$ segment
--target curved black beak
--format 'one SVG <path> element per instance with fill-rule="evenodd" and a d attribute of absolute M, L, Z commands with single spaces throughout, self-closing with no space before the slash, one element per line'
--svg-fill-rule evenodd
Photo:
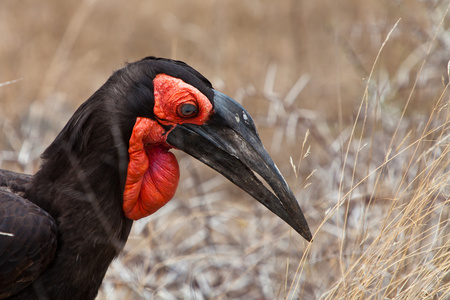
<path fill-rule="evenodd" d="M 217 91 L 214 91 L 214 113 L 208 122 L 201 126 L 193 124 L 179 124 L 168 135 L 167 142 L 173 146 L 196 158 L 225 176 L 232 182 L 248 193 L 291 226 L 295 230 L 309 242 L 312 238 L 311 233 L 305 218 L 290 188 L 262 144 L 252 119 L 248 113 L 241 105 L 231 98 Z M 271 188 L 273 193 L 260 181 L 254 173 L 262 177 Z"/>

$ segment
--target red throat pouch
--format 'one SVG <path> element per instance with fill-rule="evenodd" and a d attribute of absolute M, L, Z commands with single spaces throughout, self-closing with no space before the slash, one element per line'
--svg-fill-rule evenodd
<path fill-rule="evenodd" d="M 129 160 L 126 182 L 123 197 L 123 209 L 126 217 L 135 220 L 145 217 L 153 213 L 163 206 L 174 196 L 179 180 L 179 167 L 176 159 L 165 144 L 163 140 L 157 141 L 164 138 L 164 132 L 152 132 L 151 129 L 160 127 L 156 121 L 144 118 L 137 118 L 130 140 L 129 149 Z M 148 144 L 146 146 L 146 140 L 150 140 Z"/>
<path fill-rule="evenodd" d="M 153 81 L 154 89 L 154 110 L 155 120 L 137 117 L 129 142 L 129 161 L 123 199 L 123 211 L 128 218 L 135 220 L 145 217 L 155 212 L 165 204 L 174 196 L 179 180 L 179 168 L 175 156 L 169 152 L 171 147 L 166 142 L 168 131 L 162 125 L 173 127 L 186 122 L 199 125 L 204 124 L 213 112 L 212 103 L 199 90 L 179 79 L 165 74 L 158 74 Z M 184 103 L 196 107 L 197 113 L 191 117 L 180 114 L 179 109 Z"/>

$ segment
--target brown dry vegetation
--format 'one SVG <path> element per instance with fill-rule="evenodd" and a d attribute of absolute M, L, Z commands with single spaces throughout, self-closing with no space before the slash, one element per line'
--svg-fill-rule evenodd
<path fill-rule="evenodd" d="M 242 102 L 254 117 L 266 146 L 294 190 L 315 235 L 313 243 L 308 244 L 285 224 L 220 176 L 183 154 L 179 154 L 182 176 L 178 193 L 170 203 L 150 217 L 135 223 L 124 253 L 112 263 L 97 299 L 450 299 L 450 115 L 447 64 L 450 58 L 450 21 L 447 1 L 392 0 L 372 1 L 293 0 L 285 1 L 255 0 L 210 1 L 206 0 L 125 1 L 109 0 L 60 1 L 0 0 L 0 167 L 33 173 L 39 165 L 39 155 L 52 140 L 76 108 L 104 82 L 115 68 L 148 55 L 176 58 L 187 62 L 210 79 L 215 87 Z"/>

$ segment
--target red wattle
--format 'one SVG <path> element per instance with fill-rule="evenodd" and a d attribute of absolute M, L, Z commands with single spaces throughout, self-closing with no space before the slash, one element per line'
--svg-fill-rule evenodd
<path fill-rule="evenodd" d="M 170 200 L 174 196 L 179 180 L 179 169 L 177 161 L 174 155 L 168 151 L 170 149 L 159 141 L 150 144 L 146 147 L 143 140 L 155 135 L 151 134 L 151 130 L 160 127 L 155 125 L 153 120 L 142 118 L 138 118 L 135 125 L 130 139 L 129 152 L 130 161 L 128 167 L 126 184 L 125 184 L 123 208 L 125 215 L 129 218 L 135 220 L 145 217 L 155 212 Z M 157 135 L 162 137 L 164 135 Z"/>
<path fill-rule="evenodd" d="M 167 136 L 171 129 L 164 128 L 160 125 L 169 125 L 172 129 L 179 124 L 188 123 L 202 125 L 208 120 L 213 112 L 212 104 L 207 97 L 194 87 L 177 78 L 164 74 L 158 74 L 153 81 L 154 89 L 154 115 L 158 121 L 146 118 L 137 117 L 129 142 L 129 161 L 123 199 L 123 211 L 128 218 L 136 220 L 154 213 L 171 199 L 175 193 L 179 179 L 179 168 L 175 156 L 169 152 L 170 146 L 166 143 Z M 178 108 L 185 103 L 189 103 L 197 106 L 198 112 L 194 117 L 179 116 Z"/>
<path fill-rule="evenodd" d="M 138 219 L 152 214 L 168 202 L 174 195 L 177 188 L 179 177 L 179 169 L 177 161 L 174 155 L 167 150 L 160 147 L 153 147 L 146 151 L 149 163 L 149 167 L 143 177 L 141 188 L 138 200 L 130 215 L 132 219 Z"/>

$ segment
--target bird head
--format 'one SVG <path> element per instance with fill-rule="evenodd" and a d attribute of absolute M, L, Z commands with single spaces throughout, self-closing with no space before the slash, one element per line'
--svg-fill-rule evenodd
<path fill-rule="evenodd" d="M 179 176 L 179 167 L 175 157 L 169 150 L 178 149 L 192 156 L 222 174 L 286 222 L 306 239 L 311 241 L 311 234 L 302 212 L 290 188 L 262 144 L 251 116 L 239 103 L 222 93 L 213 89 L 209 81 L 196 71 L 182 62 L 150 57 L 137 63 L 134 67 L 141 68 L 145 65 L 152 81 L 147 84 L 153 88 L 152 103 L 143 99 L 135 99 L 134 107 L 137 114 L 129 141 L 128 150 L 129 159 L 124 193 L 123 211 L 128 218 L 136 220 L 155 212 L 172 198 L 177 187 Z M 259 175 L 270 186 L 269 190 L 255 174 Z M 151 110 L 149 115 L 142 114 L 147 110 Z"/>
<path fill-rule="evenodd" d="M 282 219 L 306 239 L 310 241 L 312 237 L 306 221 L 293 193 L 273 161 L 263 146 L 251 116 L 241 105 L 231 98 L 213 88 L 210 82 L 198 72 L 183 62 L 152 57 L 148 57 L 142 60 L 129 64 L 114 73 L 106 83 L 79 109 L 63 131 L 70 131 L 73 138 L 66 142 L 72 150 L 76 147 L 81 147 L 84 140 L 78 132 L 91 130 L 92 147 L 102 142 L 93 136 L 101 130 L 83 128 L 83 119 L 97 120 L 98 126 L 106 126 L 91 113 L 106 105 L 111 119 L 119 120 L 119 131 L 127 152 L 123 157 L 127 157 L 126 175 L 123 185 L 123 212 L 128 219 L 136 220 L 147 216 L 158 210 L 174 196 L 179 178 L 179 169 L 177 161 L 171 150 L 180 150 L 199 160 L 223 175 Z M 50 146 L 43 157 L 54 152 Z M 106 99 L 100 105 L 98 99 Z M 98 139 L 102 139 L 104 135 L 98 135 Z M 91 116 L 82 111 L 89 111 Z M 267 184 L 261 182 L 260 178 Z"/>

